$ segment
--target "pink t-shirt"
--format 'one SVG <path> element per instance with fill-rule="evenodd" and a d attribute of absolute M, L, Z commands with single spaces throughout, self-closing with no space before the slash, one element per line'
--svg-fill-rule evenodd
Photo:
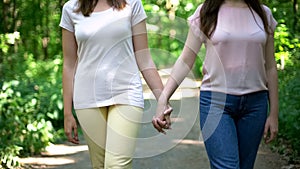
<path fill-rule="evenodd" d="M 201 32 L 199 27 L 200 23 L 200 12 L 202 5 L 200 5 L 192 16 L 188 18 L 193 33 L 200 38 L 201 42 L 205 43 L 206 50 L 206 54 L 203 66 L 203 78 L 201 88 L 202 91 L 211 91 L 227 93 L 227 94 L 240 95 L 268 89 L 266 73 L 266 70 L 277 65 L 274 59 L 274 46 L 268 40 L 268 36 L 273 36 L 273 33 L 277 23 L 272 14 L 269 8 L 263 5 L 263 9 L 265 10 L 269 28 L 270 35 L 268 35 L 264 30 L 263 22 L 253 9 L 252 11 L 247 7 L 235 7 L 224 4 L 219 9 L 217 24 L 216 28 L 211 38 L 207 39 Z"/>

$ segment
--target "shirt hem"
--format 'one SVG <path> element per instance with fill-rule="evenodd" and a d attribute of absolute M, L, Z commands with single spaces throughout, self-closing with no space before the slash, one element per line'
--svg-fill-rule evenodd
<path fill-rule="evenodd" d="M 74 29 L 72 29 L 69 27 L 63 24 L 58 25 L 62 28 L 67 30 L 73 33 L 74 33 Z"/>
<path fill-rule="evenodd" d="M 123 102 L 112 102 L 108 103 L 98 103 L 86 105 L 74 105 L 74 109 L 76 110 L 83 109 L 94 108 L 101 107 L 105 107 L 115 105 L 127 105 L 139 107 L 143 109 L 144 109 L 144 104 L 133 103 Z"/>
<path fill-rule="evenodd" d="M 235 95 L 240 96 L 238 95 L 243 95 L 257 92 L 262 91 L 268 91 L 268 88 L 264 88 L 249 90 L 244 90 L 244 92 L 234 92 L 230 90 L 220 90 L 214 89 L 200 88 L 200 91 L 206 91 L 217 92 L 226 94 Z"/>

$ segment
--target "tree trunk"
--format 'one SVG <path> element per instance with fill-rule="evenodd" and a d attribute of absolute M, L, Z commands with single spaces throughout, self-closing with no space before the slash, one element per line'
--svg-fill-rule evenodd
<path fill-rule="evenodd" d="M 47 0 L 45 5 L 47 8 L 45 9 L 45 13 L 44 17 L 46 17 L 45 19 L 45 23 L 43 24 L 44 28 L 43 43 L 42 42 L 43 46 L 43 51 L 44 55 L 43 59 L 46 60 L 47 60 L 49 56 L 48 51 L 48 44 L 50 40 L 49 33 L 49 19 L 50 15 L 49 11 L 50 5 L 49 0 Z"/>
<path fill-rule="evenodd" d="M 293 11 L 294 15 L 293 30 L 294 32 L 297 31 L 298 17 L 298 4 L 297 0 L 293 0 Z"/>

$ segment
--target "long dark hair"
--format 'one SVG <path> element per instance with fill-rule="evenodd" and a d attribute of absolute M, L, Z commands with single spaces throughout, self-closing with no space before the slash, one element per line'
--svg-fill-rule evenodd
<path fill-rule="evenodd" d="M 83 12 L 81 13 L 85 16 L 89 16 L 93 11 L 98 2 L 98 0 L 78 0 L 79 6 L 77 10 L 75 11 L 78 12 Z M 109 5 L 113 7 L 114 8 L 119 10 L 124 8 L 125 7 L 127 3 L 126 4 L 126 0 L 108 0 Z"/>
<path fill-rule="evenodd" d="M 207 37 L 210 38 L 215 30 L 216 28 L 218 16 L 218 13 L 221 5 L 223 4 L 225 0 L 205 0 L 202 7 L 200 11 L 200 22 L 201 20 L 200 28 Z M 262 19 L 264 28 L 267 33 L 269 33 L 268 24 L 268 23 L 265 12 L 263 9 L 259 0 L 244 0 L 244 1 L 253 14 L 253 10 L 258 14 L 261 19 Z"/>

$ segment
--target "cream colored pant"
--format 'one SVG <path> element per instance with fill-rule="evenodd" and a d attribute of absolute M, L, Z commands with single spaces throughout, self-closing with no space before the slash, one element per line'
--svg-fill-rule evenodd
<path fill-rule="evenodd" d="M 97 108 L 75 110 L 80 124 L 84 134 L 84 136 L 89 148 L 89 151 L 93 169 L 132 169 L 132 158 L 135 148 L 136 140 L 141 123 L 142 116 L 143 112 L 142 108 L 126 105 L 113 105 L 113 106 Z"/>

